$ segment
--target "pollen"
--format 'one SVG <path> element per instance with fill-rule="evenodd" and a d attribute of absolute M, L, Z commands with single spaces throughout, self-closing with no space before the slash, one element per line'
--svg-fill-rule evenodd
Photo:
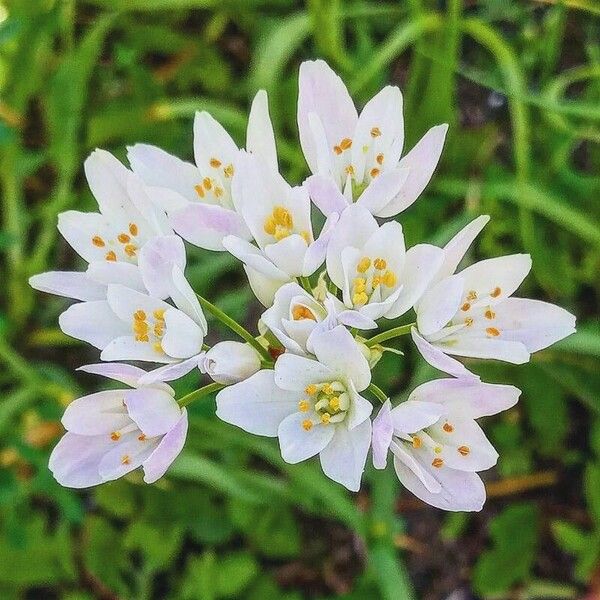
<path fill-rule="evenodd" d="M 334 412 L 338 411 L 340 407 L 340 402 L 339 397 L 334 397 L 329 400 L 329 405 L 330 409 Z"/>
<path fill-rule="evenodd" d="M 110 439 L 113 441 L 118 441 L 121 437 L 121 433 L 118 431 L 113 431 L 110 435 Z"/>
<path fill-rule="evenodd" d="M 306 243 L 308 247 L 309 244 L 310 246 L 311 241 L 311 237 L 309 232 L 308 231 L 304 231 L 300 234 Z"/>
<path fill-rule="evenodd" d="M 345 172 L 347 175 L 351 175 L 351 176 L 355 174 L 355 171 L 353 165 L 349 165 L 345 168 Z"/>
<path fill-rule="evenodd" d="M 467 295 L 466 299 L 469 301 L 473 301 L 477 299 L 477 292 L 473 290 L 470 290 Z"/>
<path fill-rule="evenodd" d="M 216 186 L 214 190 L 214 193 L 217 198 L 219 198 L 223 196 L 224 192 L 223 188 L 219 187 L 221 186 Z"/>
<path fill-rule="evenodd" d="M 314 395 L 317 391 L 317 386 L 314 384 L 310 384 L 305 388 L 305 392 L 309 395 Z"/>
<path fill-rule="evenodd" d="M 147 439 L 145 434 L 142 433 L 142 434 L 137 437 L 138 441 L 145 441 Z"/>
<path fill-rule="evenodd" d="M 146 320 L 146 314 L 143 310 L 139 309 L 133 315 L 135 320 L 142 321 Z"/>
<path fill-rule="evenodd" d="M 211 158 L 209 162 L 210 166 L 214 168 L 218 168 L 222 165 L 221 161 L 216 158 Z"/>
<path fill-rule="evenodd" d="M 466 456 L 470 453 L 470 449 L 468 446 L 462 445 L 457 448 L 457 450 L 462 456 Z"/>
<path fill-rule="evenodd" d="M 376 126 L 372 128 L 371 129 L 370 131 L 371 137 L 376 138 L 381 136 L 382 135 L 381 131 L 379 127 Z"/>
<path fill-rule="evenodd" d="M 372 287 L 375 288 L 379 286 L 381 282 L 381 277 L 378 275 L 374 275 L 372 278 Z"/>
<path fill-rule="evenodd" d="M 281 206 L 276 206 L 273 210 L 273 217 L 276 223 L 281 226 L 291 228 L 293 225 L 293 220 L 291 215 L 287 209 Z"/>
<path fill-rule="evenodd" d="M 138 235 L 138 228 L 137 224 L 133 223 L 130 223 L 129 226 L 129 233 L 134 237 Z"/>
<path fill-rule="evenodd" d="M 105 260 L 111 262 L 115 262 L 117 261 L 117 257 L 114 251 L 112 250 L 110 250 L 105 256 Z"/>
<path fill-rule="evenodd" d="M 130 456 L 126 454 L 121 457 L 121 463 L 124 465 L 129 465 L 131 461 L 130 458 Z"/>
<path fill-rule="evenodd" d="M 443 430 L 447 433 L 452 433 L 454 430 L 454 426 L 452 425 L 448 422 L 447 422 L 442 426 Z"/>
<path fill-rule="evenodd" d="M 366 287 L 366 279 L 364 278 L 358 277 L 360 278 L 355 278 L 353 282 L 354 291 L 358 293 L 361 292 L 365 291 Z"/>
<path fill-rule="evenodd" d="M 390 287 L 390 288 L 395 286 L 397 282 L 397 278 L 394 272 L 392 271 L 386 271 L 386 272 L 382 278 L 382 281 L 385 286 Z"/>
<path fill-rule="evenodd" d="M 161 323 L 156 323 L 153 328 L 154 335 L 161 338 L 164 332 L 164 325 Z"/>
<path fill-rule="evenodd" d="M 164 351 L 160 342 L 156 342 L 153 344 L 153 348 L 156 352 L 161 353 Z"/>
<path fill-rule="evenodd" d="M 208 190 L 212 189 L 212 181 L 210 178 L 206 177 L 205 177 L 202 182 L 205 189 Z"/>
<path fill-rule="evenodd" d="M 384 161 L 384 155 L 383 153 L 379 153 L 376 157 L 376 162 L 380 165 L 382 165 Z"/>
<path fill-rule="evenodd" d="M 232 164 L 228 164 L 223 170 L 223 172 L 226 178 L 230 178 L 233 177 L 234 173 L 234 168 Z"/>
<path fill-rule="evenodd" d="M 442 458 L 437 457 L 433 459 L 432 463 L 431 463 L 433 467 L 437 468 L 441 468 L 443 466 L 444 462 Z"/>
<path fill-rule="evenodd" d="M 474 321 L 475 320 L 471 317 L 466 317 L 464 321 L 465 325 L 469 327 L 473 325 Z"/>
<path fill-rule="evenodd" d="M 327 383 L 322 387 L 323 391 L 326 395 L 330 395 L 333 393 L 333 389 L 331 385 L 332 384 Z"/>
<path fill-rule="evenodd" d="M 130 242 L 131 240 L 130 236 L 129 235 L 125 233 L 120 233 L 117 238 L 120 243 L 125 244 Z"/>
<path fill-rule="evenodd" d="M 467 311 L 471 308 L 471 304 L 468 302 L 466 302 L 461 306 L 461 310 L 466 312 Z"/>
<path fill-rule="evenodd" d="M 309 402 L 306 400 L 301 400 L 298 404 L 298 408 L 300 412 L 307 412 L 309 409 Z"/>
<path fill-rule="evenodd" d="M 165 310 L 164 308 L 159 308 L 161 309 L 155 309 L 153 312 L 153 317 L 157 320 L 164 320 L 164 316 Z"/>
<path fill-rule="evenodd" d="M 490 294 L 491 297 L 496 298 L 500 295 L 502 291 L 500 287 L 495 287 Z"/>
<path fill-rule="evenodd" d="M 333 148 L 334 152 L 338 155 L 342 154 L 343 151 L 339 145 L 335 145 Z"/>
<path fill-rule="evenodd" d="M 370 268 L 371 264 L 371 260 L 367 257 L 363 257 L 358 263 L 356 270 L 360 273 L 364 273 Z"/>
<path fill-rule="evenodd" d="M 264 221 L 263 228 L 265 232 L 266 233 L 270 235 L 274 235 L 277 229 L 277 226 L 273 217 L 271 217 L 273 216 L 269 217 Z"/>
<path fill-rule="evenodd" d="M 126 244 L 124 248 L 125 253 L 130 257 L 134 257 L 136 254 L 137 248 L 135 245 L 131 244 Z"/>
<path fill-rule="evenodd" d="M 375 258 L 374 262 L 373 262 L 375 269 L 380 270 L 385 270 L 387 266 L 387 262 L 382 258 Z"/>
<path fill-rule="evenodd" d="M 328 413 L 326 412 L 321 415 L 321 423 L 325 425 L 329 424 L 330 423 L 331 415 Z"/>
<path fill-rule="evenodd" d="M 490 309 L 487 309 L 484 314 L 485 318 L 489 319 L 490 320 L 494 319 L 496 315 L 496 313 Z"/>
<path fill-rule="evenodd" d="M 300 305 L 296 305 L 292 310 L 292 314 L 293 320 L 307 320 L 305 319 L 316 321 L 316 319 L 312 312 L 307 307 Z"/>
<path fill-rule="evenodd" d="M 370 176 L 373 178 L 377 177 L 380 173 L 380 169 L 376 168 L 372 168 L 370 171 Z"/>
<path fill-rule="evenodd" d="M 489 335 L 487 336 L 496 337 L 500 335 L 500 331 L 497 328 L 493 327 L 489 327 L 487 328 L 486 329 L 486 333 Z"/>
<path fill-rule="evenodd" d="M 340 143 L 339 146 L 342 150 L 346 150 L 352 147 L 352 140 L 349 138 L 343 138 Z"/>
<path fill-rule="evenodd" d="M 302 427 L 305 431 L 309 431 L 311 430 L 313 426 L 313 422 L 309 419 L 307 419 L 302 422 Z"/>
<path fill-rule="evenodd" d="M 412 439 L 412 444 L 415 449 L 417 449 L 421 447 L 422 445 L 422 441 L 420 437 L 416 436 L 415 435 Z"/>
<path fill-rule="evenodd" d="M 440 446 L 435 446 L 434 449 L 434 453 L 439 454 L 442 452 L 442 447 Z"/>
<path fill-rule="evenodd" d="M 203 186 L 200 184 L 198 184 L 194 186 L 194 188 L 197 194 L 200 198 L 204 198 L 205 196 L 205 192 Z"/>
<path fill-rule="evenodd" d="M 105 246 L 105 242 L 104 241 L 100 236 L 96 235 L 97 236 L 92 237 L 92 242 L 94 246 L 99 247 L 103 247 Z"/>
<path fill-rule="evenodd" d="M 355 293 L 352 298 L 352 301 L 354 305 L 363 305 L 367 303 L 369 298 L 366 292 L 358 292 L 360 293 Z"/>

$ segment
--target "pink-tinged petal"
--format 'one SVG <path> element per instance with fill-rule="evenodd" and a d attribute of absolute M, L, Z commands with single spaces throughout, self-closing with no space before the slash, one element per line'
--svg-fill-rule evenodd
<path fill-rule="evenodd" d="M 391 403 L 389 398 L 381 407 L 377 415 L 373 420 L 372 427 L 372 456 L 373 464 L 376 469 L 384 469 L 387 464 L 387 458 L 392 440 L 394 428 L 391 416 Z"/>
<path fill-rule="evenodd" d="M 245 380 L 221 390 L 217 395 L 216 401 L 217 407 L 216 415 L 222 420 L 238 427 L 253 434 L 271 437 L 277 436 L 278 428 L 281 422 L 288 416 L 297 411 L 301 395 L 296 392 L 285 391 L 276 385 L 274 374 L 273 370 L 262 370 Z"/>
<path fill-rule="evenodd" d="M 509 298 L 494 307 L 495 317 L 492 324 L 501 332 L 501 337 L 505 340 L 521 342 L 527 349 L 531 353 L 544 349 L 575 332 L 576 317 L 561 307 L 552 304 L 537 300 L 517 298 Z"/>
<path fill-rule="evenodd" d="M 52 271 L 32 276 L 29 280 L 30 287 L 40 291 L 78 300 L 85 301 L 103 300 L 106 296 L 106 286 L 95 281 L 89 277 L 86 273 L 80 272 L 66 272 Z"/>
<path fill-rule="evenodd" d="M 191 318 L 199 327 L 205 335 L 208 329 L 206 319 L 196 294 L 178 265 L 173 265 L 170 275 L 170 287 L 169 294 L 177 308 Z"/>
<path fill-rule="evenodd" d="M 368 419 L 349 431 L 342 422 L 335 427 L 335 433 L 329 444 L 320 452 L 320 461 L 323 472 L 331 479 L 344 486 L 351 491 L 358 492 L 365 466 L 371 439 L 371 423 Z"/>
<path fill-rule="evenodd" d="M 200 169 L 208 165 L 213 157 L 221 161 L 223 164 L 234 163 L 238 152 L 238 147 L 223 126 L 217 121 L 206 111 L 196 112 L 194 123 L 194 153 L 195 161 Z"/>
<path fill-rule="evenodd" d="M 211 349 L 207 351 L 200 365 L 201 372 L 208 374 L 214 381 L 226 385 L 230 385 L 244 380 L 253 375 L 261 369 L 261 359 L 257 351 L 250 344 L 234 341 L 222 341 L 214 345 Z"/>
<path fill-rule="evenodd" d="M 424 294 L 419 303 L 416 309 L 417 315 L 417 326 L 420 333 L 425 336 L 433 334 L 439 331 L 449 323 L 460 307 L 465 287 L 464 279 L 458 275 L 454 275 L 443 280 L 437 283 Z"/>
<path fill-rule="evenodd" d="M 150 295 L 163 299 L 170 297 L 170 283 L 173 266 L 178 266 L 182 271 L 185 267 L 186 263 L 185 245 L 179 236 L 172 235 L 153 238 L 144 245 L 139 254 L 138 263 L 143 282 Z"/>
<path fill-rule="evenodd" d="M 295 412 L 284 419 L 279 425 L 278 434 L 281 453 L 284 460 L 292 465 L 317 455 L 330 443 L 336 430 L 335 426 L 321 424 L 315 417 L 312 427 L 306 427 L 306 422 L 310 417 L 310 413 Z"/>
<path fill-rule="evenodd" d="M 410 175 L 410 171 L 406 169 L 395 168 L 395 169 L 385 172 L 376 177 L 368 186 L 356 202 L 365 208 L 375 216 L 381 216 L 387 212 L 387 206 L 399 194 L 405 183 Z M 386 214 L 385 217 L 395 216 Z"/>
<path fill-rule="evenodd" d="M 494 337 L 470 337 L 457 335 L 456 336 L 445 338 L 435 344 L 445 352 L 453 355 L 474 358 L 502 360 L 514 364 L 524 364 L 530 360 L 530 354 L 522 343 L 505 340 Z"/>
<path fill-rule="evenodd" d="M 104 481 L 110 481 L 115 480 L 123 476 L 141 466 L 144 461 L 149 457 L 158 445 L 158 439 L 144 439 L 138 430 L 125 435 L 101 458 L 98 468 L 100 474 Z"/>
<path fill-rule="evenodd" d="M 92 301 L 72 305 L 59 316 L 59 326 L 65 334 L 91 344 L 101 350 L 114 339 L 129 332 L 129 327 L 116 316 L 106 301 Z"/>
<path fill-rule="evenodd" d="M 187 436 L 188 426 L 188 420 L 187 411 L 184 407 L 181 417 L 174 427 L 164 436 L 157 447 L 143 463 L 144 479 L 145 483 L 150 484 L 161 478 L 182 450 Z"/>
<path fill-rule="evenodd" d="M 311 275 L 322 265 L 325 260 L 328 246 L 331 238 L 334 232 L 340 216 L 336 213 L 333 213 L 328 216 L 326 221 L 318 238 L 310 244 L 304 256 L 302 275 L 307 277 Z"/>
<path fill-rule="evenodd" d="M 439 379 L 427 382 L 417 387 L 409 396 L 409 400 L 431 403 L 437 403 L 443 406 L 446 413 L 454 412 L 472 419 L 493 415 L 509 409 L 517 403 L 521 392 L 517 387 L 507 385 L 483 383 L 477 379 L 471 378 L 447 379 Z"/>
<path fill-rule="evenodd" d="M 442 262 L 444 254 L 441 249 L 429 244 L 420 244 L 411 248 L 406 252 L 403 271 L 401 275 L 402 291 L 386 315 L 390 319 L 396 318 L 404 314 L 418 303 Z"/>
<path fill-rule="evenodd" d="M 264 90 L 259 90 L 255 96 L 251 106 L 248 122 L 246 142 L 246 149 L 263 160 L 274 170 L 278 170 L 278 164 L 275 139 L 273 128 L 269 113 L 267 92 Z"/>
<path fill-rule="evenodd" d="M 315 113 L 321 121 L 325 130 L 326 142 L 331 149 L 344 138 L 353 138 L 358 116 L 356 110 L 345 85 L 323 60 L 303 62 L 300 67 L 299 76 L 298 111 L 297 115 L 300 141 L 304 155 L 313 174 L 318 172 L 316 145 L 309 122 L 309 113 Z"/>
<path fill-rule="evenodd" d="M 79 255 L 87 262 L 104 261 L 106 254 L 106 248 L 96 246 L 93 242 L 93 238 L 97 235 L 104 239 L 111 239 L 114 235 L 114 228 L 111 222 L 119 219 L 120 214 L 114 215 L 109 218 L 98 213 L 87 213 L 71 210 L 58 214 L 57 228 L 63 237 L 75 251 Z"/>
<path fill-rule="evenodd" d="M 284 285 L 290 281 L 288 279 L 272 278 L 266 276 L 261 272 L 244 265 L 244 269 L 246 273 L 250 287 L 256 297 L 263 306 L 268 307 L 272 305 L 276 292 Z"/>
<path fill-rule="evenodd" d="M 107 301 L 112 311 L 122 322 L 124 328 L 127 333 L 131 333 L 131 325 L 134 313 L 139 310 L 143 311 L 148 315 L 152 315 L 154 311 L 159 310 L 164 312 L 172 308 L 171 305 L 161 300 L 119 284 L 108 285 L 107 296 Z"/>
<path fill-rule="evenodd" d="M 240 238 L 233 236 L 228 236 L 223 240 L 223 244 L 227 251 L 240 260 L 247 266 L 260 273 L 269 279 L 278 280 L 284 283 L 290 281 L 290 277 L 280 269 L 277 268 L 264 254 L 259 248 Z"/>
<path fill-rule="evenodd" d="M 444 411 L 439 404 L 408 400 L 395 407 L 391 412 L 390 416 L 395 432 L 399 434 L 408 434 L 413 433 L 430 426 L 437 422 Z"/>
<path fill-rule="evenodd" d="M 155 386 L 161 382 L 172 381 L 181 378 L 199 366 L 199 362 L 203 359 L 205 353 L 201 353 L 184 361 L 168 364 L 148 372 L 143 372 L 143 376 L 139 380 L 139 385 L 153 385 Z"/>
<path fill-rule="evenodd" d="M 178 422 L 181 416 L 181 410 L 171 394 L 162 390 L 148 387 L 126 391 L 124 399 L 129 415 L 147 437 L 153 437 L 165 434 Z"/>
<path fill-rule="evenodd" d="M 159 188 L 166 188 L 175 192 L 189 201 L 194 202 L 199 200 L 194 186 L 201 182 L 202 177 L 197 167 L 174 156 L 157 147 L 145 144 L 136 144 L 128 148 L 128 158 L 133 170 L 147 185 Z"/>
<path fill-rule="evenodd" d="M 520 285 L 530 271 L 532 263 L 530 255 L 526 254 L 515 254 L 488 259 L 480 261 L 466 268 L 459 275 L 464 278 L 465 290 L 476 292 L 478 299 L 473 304 L 481 303 L 482 305 L 497 304 L 512 295 Z"/>
<path fill-rule="evenodd" d="M 475 473 L 460 471 L 448 468 L 432 469 L 431 473 L 442 488 L 437 494 L 429 491 L 411 469 L 396 457 L 394 463 L 396 473 L 401 483 L 416 496 L 428 504 L 441 509 L 451 511 L 480 511 L 483 507 L 486 495 L 484 486 L 479 476 Z"/>
<path fill-rule="evenodd" d="M 100 359 L 104 361 L 120 361 L 124 360 L 156 362 L 159 363 L 169 363 L 176 362 L 177 359 L 167 355 L 164 352 L 156 350 L 153 343 L 138 341 L 131 335 L 126 335 L 113 339 L 101 352 Z"/>
<path fill-rule="evenodd" d="M 146 372 L 141 368 L 122 363 L 99 363 L 81 366 L 76 370 L 92 374 L 103 376 L 125 384 L 133 388 L 138 387 L 138 381 Z"/>
<path fill-rule="evenodd" d="M 85 274 L 97 284 L 106 286 L 112 284 L 120 284 L 132 289 L 145 293 L 146 289 L 143 282 L 140 271 L 137 265 L 130 263 L 101 260 L 90 262 Z"/>
<path fill-rule="evenodd" d="M 371 381 L 371 372 L 367 361 L 350 332 L 344 326 L 338 326 L 333 329 L 313 335 L 311 339 L 314 353 L 319 361 L 333 372 L 353 382 L 358 392 L 367 388 Z"/>
<path fill-rule="evenodd" d="M 333 381 L 335 377 L 335 373 L 328 367 L 314 360 L 300 356 L 286 353 L 279 357 L 275 364 L 275 383 L 282 389 L 298 392 L 303 392 L 308 385 L 314 383 Z"/>
<path fill-rule="evenodd" d="M 71 433 L 66 433 L 53 450 L 49 460 L 49 468 L 57 482 L 64 487 L 79 489 L 95 486 L 104 481 L 99 472 L 98 466 L 104 454 L 110 450 L 112 443 L 108 436 L 83 436 Z"/>
<path fill-rule="evenodd" d="M 439 280 L 454 274 L 458 266 L 466 254 L 469 248 L 475 239 L 490 220 L 489 215 L 481 215 L 472 221 L 460 231 L 448 242 L 444 248 L 444 261 L 435 278 Z"/>
<path fill-rule="evenodd" d="M 174 212 L 170 216 L 170 223 L 175 231 L 190 243 L 201 248 L 220 251 L 224 249 L 223 238 L 230 234 L 243 239 L 251 239 L 251 235 L 242 217 L 234 211 L 217 205 L 194 203 Z"/>
<path fill-rule="evenodd" d="M 410 170 L 409 176 L 400 193 L 378 215 L 386 218 L 395 215 L 409 207 L 422 193 L 432 177 L 441 155 L 448 126 L 444 124 L 431 128 L 411 150 L 408 154 L 403 157 L 398 164 L 400 168 L 406 168 Z"/>
<path fill-rule="evenodd" d="M 337 316 L 338 322 L 349 327 L 354 327 L 361 330 L 368 330 L 377 328 L 377 323 L 373 319 L 358 311 L 354 310 L 346 310 L 339 313 Z"/>
<path fill-rule="evenodd" d="M 126 205 L 130 203 L 127 193 L 127 179 L 129 171 L 120 161 L 107 151 L 97 149 L 91 153 L 84 163 L 84 168 L 89 187 L 97 201 L 101 212 L 105 215 L 112 215 L 121 213 Z"/>
<path fill-rule="evenodd" d="M 162 348 L 168 356 L 178 359 L 186 359 L 195 356 L 201 352 L 204 339 L 204 332 L 188 315 L 181 311 L 176 309 L 168 309 L 164 315 L 166 329 L 161 341 Z"/>
<path fill-rule="evenodd" d="M 136 219 L 142 218 L 148 223 L 148 230 L 151 235 L 165 236 L 172 235 L 173 231 L 169 223 L 167 215 L 163 207 L 161 202 L 155 202 L 156 195 L 151 186 L 146 185 L 142 178 L 134 173 L 129 173 L 127 181 L 127 190 L 131 202 L 139 214 Z M 169 191 L 164 188 L 160 188 L 163 194 Z"/>
<path fill-rule="evenodd" d="M 468 370 L 462 363 L 446 354 L 440 349 L 426 341 L 417 331 L 414 327 L 411 330 L 411 336 L 421 355 L 432 367 L 456 377 L 463 377 L 480 379 Z"/>
<path fill-rule="evenodd" d="M 68 405 L 62 419 L 62 423 L 66 430 L 79 435 L 91 436 L 105 434 L 108 438 L 111 433 L 117 431 L 131 423 L 131 421 L 123 404 L 124 393 L 128 390 L 111 390 L 94 393 L 77 399 Z"/>
<path fill-rule="evenodd" d="M 267 257 L 281 272 L 285 273 L 290 277 L 298 277 L 302 275 L 303 271 L 304 259 L 307 249 L 307 244 L 303 237 L 297 234 L 292 234 L 273 244 L 269 244 L 264 248 L 264 252 Z"/>
<path fill-rule="evenodd" d="M 329 216 L 332 212 L 340 214 L 350 205 L 341 192 L 333 179 L 320 175 L 312 175 L 305 180 L 303 185 L 306 187 L 312 201 L 325 216 Z"/>

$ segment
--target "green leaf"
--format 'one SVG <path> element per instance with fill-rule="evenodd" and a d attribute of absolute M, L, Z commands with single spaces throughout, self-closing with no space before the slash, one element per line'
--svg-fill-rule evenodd
<path fill-rule="evenodd" d="M 552 533 L 558 545 L 566 552 L 572 554 L 581 554 L 590 543 L 590 536 L 567 521 L 555 520 L 551 525 Z"/>
<path fill-rule="evenodd" d="M 259 566 L 255 558 L 249 552 L 233 552 L 220 559 L 217 573 L 216 586 L 217 596 L 220 598 L 238 598 L 243 591 L 259 573 Z"/>

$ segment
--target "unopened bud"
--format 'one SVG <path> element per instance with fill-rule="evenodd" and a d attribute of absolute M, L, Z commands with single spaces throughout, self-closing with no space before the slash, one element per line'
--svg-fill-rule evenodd
<path fill-rule="evenodd" d="M 227 385 L 233 384 L 246 379 L 258 371 L 261 367 L 260 356 L 250 345 L 239 342 L 229 341 L 225 341 L 216 344 L 209 350 L 200 366 L 202 371 L 208 374 L 215 382 Z"/>

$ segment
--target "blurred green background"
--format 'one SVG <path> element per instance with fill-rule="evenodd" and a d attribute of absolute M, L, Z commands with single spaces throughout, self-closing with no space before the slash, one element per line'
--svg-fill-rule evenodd
<path fill-rule="evenodd" d="M 600 283 L 600 4 L 595 0 L 408 0 L 404 2 L 353 0 L 0 0 L 0 175 L 2 202 L 0 289 L 0 599 L 64 599 L 300 600 L 304 598 L 363 600 L 506 598 L 598 598 L 600 594 L 600 325 L 597 312 Z M 83 176 L 82 161 L 93 148 L 102 146 L 124 159 L 127 143 L 150 142 L 191 159 L 193 111 L 206 108 L 242 143 L 249 101 L 258 88 L 268 89 L 284 174 L 297 183 L 308 173 L 298 145 L 295 120 L 298 64 L 305 58 L 324 57 L 342 75 L 360 105 L 386 83 L 399 84 L 404 93 L 408 148 L 433 124 L 450 122 L 450 133 L 441 164 L 429 189 L 401 218 L 410 245 L 422 241 L 443 244 L 474 215 L 488 213 L 493 217 L 469 258 L 527 251 L 534 256 L 534 268 L 520 294 L 554 301 L 578 315 L 578 333 L 519 367 L 478 363 L 470 365 L 488 381 L 514 383 L 524 390 L 518 407 L 484 424 L 501 457 L 496 469 L 484 474 L 490 498 L 481 514 L 442 514 L 401 491 L 393 473 L 367 472 L 363 492 L 354 496 L 324 477 L 315 461 L 291 467 L 281 462 L 276 441 L 250 436 L 214 418 L 213 399 L 193 406 L 188 444 L 166 477 L 151 488 L 137 474 L 82 494 L 59 488 L 46 468 L 49 452 L 61 434 L 59 419 L 68 401 L 104 383 L 91 376 L 74 373 L 74 366 L 97 360 L 97 352 L 62 335 L 56 322 L 67 301 L 33 292 L 26 283 L 29 275 L 49 269 L 81 267 L 81 262 L 56 233 L 56 216 L 65 209 L 96 210 Z M 236 261 L 227 255 L 190 250 L 188 273 L 194 287 L 235 317 L 254 324 L 259 312 Z M 405 342 L 406 357 L 386 356 L 375 370 L 378 383 L 400 400 L 420 382 L 435 376 Z M 176 386 L 181 394 L 200 384 L 198 375 L 190 375 Z M 225 335 L 213 322 L 212 339 Z"/>

